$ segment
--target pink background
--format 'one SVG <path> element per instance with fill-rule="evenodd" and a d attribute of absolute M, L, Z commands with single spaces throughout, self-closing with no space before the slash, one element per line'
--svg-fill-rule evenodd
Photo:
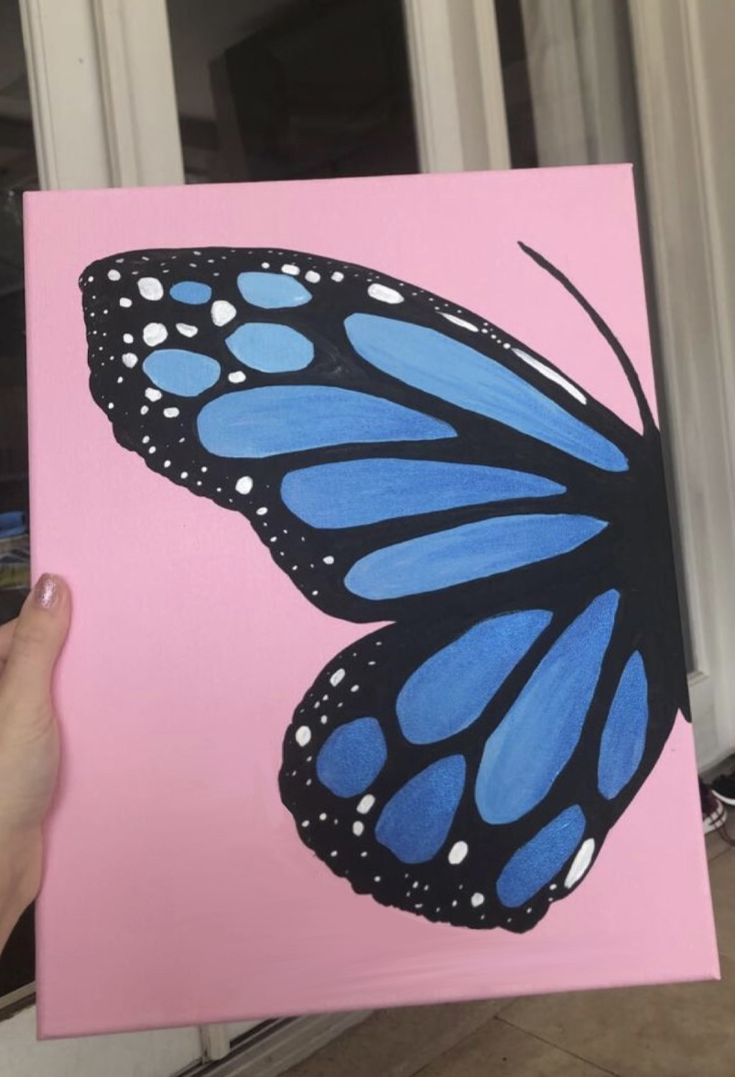
<path fill-rule="evenodd" d="M 546 356 L 631 422 L 635 406 L 614 358 L 576 304 L 517 248 L 522 238 L 570 274 L 613 327 L 637 365 L 650 395 L 652 377 L 629 168 L 615 167 L 255 185 L 31 194 L 26 202 L 31 411 L 33 571 L 61 571 L 74 589 L 74 623 L 58 676 L 58 704 L 63 727 L 63 776 L 49 831 L 46 878 L 39 908 L 39 1027 L 48 1036 L 632 983 L 716 977 L 718 971 L 689 728 L 680 719 L 648 784 L 610 835 L 588 880 L 527 936 L 438 926 L 356 895 L 303 847 L 276 789 L 281 739 L 300 695 L 332 654 L 368 629 L 328 618 L 309 606 L 273 563 L 245 520 L 164 481 L 115 442 L 109 422 L 89 396 L 78 274 L 93 259 L 130 248 L 205 245 L 288 247 L 365 264 L 432 290 L 493 320 Z M 284 644 L 294 657 L 284 667 Z"/>

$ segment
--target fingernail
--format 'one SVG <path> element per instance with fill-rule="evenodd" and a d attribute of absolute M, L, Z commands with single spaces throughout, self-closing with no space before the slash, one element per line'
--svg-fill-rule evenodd
<path fill-rule="evenodd" d="M 58 596 L 58 582 L 55 576 L 48 574 L 43 574 L 37 581 L 33 590 L 33 600 L 36 605 L 45 610 L 50 610 L 55 603 Z"/>

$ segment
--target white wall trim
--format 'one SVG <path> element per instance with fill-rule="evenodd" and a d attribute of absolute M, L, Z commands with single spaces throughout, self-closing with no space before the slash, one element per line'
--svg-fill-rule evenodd
<path fill-rule="evenodd" d="M 463 154 L 455 75 L 450 36 L 450 15 L 446 4 L 441 1 L 427 3 L 423 0 L 404 0 L 406 28 L 412 77 L 415 117 L 420 164 L 423 171 L 448 171 L 461 170 L 463 166 Z"/>
<path fill-rule="evenodd" d="M 109 176 L 103 112 L 99 96 L 94 32 L 88 0 L 68 0 L 63 6 L 50 0 L 19 0 L 33 117 L 35 143 L 41 188 L 106 186 Z"/>
<path fill-rule="evenodd" d="M 469 169 L 507 168 L 510 161 L 497 30 L 493 5 L 486 0 L 404 0 L 405 23 L 413 88 L 414 109 L 421 168 L 426 172 L 460 171 Z"/>
<path fill-rule="evenodd" d="M 182 184 L 184 179 L 167 11 L 165 0 L 91 0 L 97 38 L 100 69 L 100 85 L 107 124 L 107 136 L 112 185 Z"/>
<path fill-rule="evenodd" d="M 165 0 L 19 0 L 32 104 L 39 175 L 42 188 L 82 188 L 124 185 L 177 184 L 184 181 Z"/>
<path fill-rule="evenodd" d="M 500 49 L 494 3 L 484 0 L 473 0 L 474 35 L 476 44 L 480 77 L 480 84 L 476 92 L 480 93 L 483 106 L 487 153 L 487 169 L 507 169 L 511 168 L 510 148 L 506 113 Z"/>
<path fill-rule="evenodd" d="M 697 44 L 696 23 L 703 6 L 684 0 L 648 0 L 630 6 L 645 164 L 647 198 L 652 227 L 652 249 L 666 377 L 679 514 L 692 637 L 697 671 L 692 681 L 695 737 L 700 767 L 705 768 L 731 751 L 735 740 L 735 492 L 733 465 L 735 450 L 731 420 L 735 407 L 732 366 L 735 361 L 725 290 L 728 284 L 718 233 L 718 202 L 708 172 L 713 147 L 711 121 L 700 92 L 707 68 Z"/>

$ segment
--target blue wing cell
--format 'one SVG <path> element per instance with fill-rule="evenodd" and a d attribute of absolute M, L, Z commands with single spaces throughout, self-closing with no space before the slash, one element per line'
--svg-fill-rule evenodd
<path fill-rule="evenodd" d="M 277 309 L 299 307 L 309 302 L 312 297 L 308 289 L 292 276 L 273 272 L 250 271 L 239 274 L 237 281 L 238 289 L 245 300 L 254 306 L 266 309 Z"/>
<path fill-rule="evenodd" d="M 285 503 L 293 513 L 313 527 L 341 529 L 393 519 L 465 506 L 516 499 L 552 497 L 561 494 L 566 490 L 562 485 L 540 476 L 505 468 L 427 460 L 401 459 L 380 457 L 376 458 L 317 465 L 288 473 L 282 481 L 281 492 Z"/>
<path fill-rule="evenodd" d="M 193 351 L 173 348 L 153 350 L 144 361 L 143 368 L 146 375 L 159 389 L 184 397 L 196 397 L 211 387 L 219 380 L 221 369 L 219 362 L 210 356 Z"/>
<path fill-rule="evenodd" d="M 640 653 L 635 652 L 627 662 L 619 683 L 603 730 L 598 765 L 598 789 L 608 801 L 619 795 L 636 773 L 641 761 L 645 745 L 648 722 L 648 687 L 644 664 Z"/>
<path fill-rule="evenodd" d="M 627 470 L 628 461 L 619 448 L 588 425 L 581 422 L 547 396 L 500 363 L 434 329 L 402 320 L 367 314 L 352 314 L 345 320 L 345 329 L 352 345 L 360 356 L 377 368 L 411 386 L 489 418 L 546 443 L 600 469 L 616 472 Z"/>
<path fill-rule="evenodd" d="M 526 843 L 514 852 L 499 875 L 496 886 L 497 894 L 502 904 L 511 909 L 525 905 L 565 867 L 580 846 L 585 831 L 586 821 L 582 809 L 576 804 L 563 811 L 545 826 Z"/>
<path fill-rule="evenodd" d="M 208 302 L 212 295 L 212 288 L 208 284 L 201 282 L 188 280 L 177 283 L 171 287 L 170 292 L 171 297 L 177 301 L 183 303 L 190 305 L 199 305 Z"/>
<path fill-rule="evenodd" d="M 466 764 L 463 756 L 455 755 L 437 761 L 413 777 L 392 796 L 381 813 L 375 831 L 376 840 L 405 864 L 422 863 L 434 857 L 446 840 L 465 785 Z"/>
<path fill-rule="evenodd" d="M 474 626 L 421 664 L 401 688 L 397 698 L 396 711 L 401 730 L 408 741 L 415 744 L 428 744 L 442 740 L 466 728 L 477 720 L 506 678 L 551 621 L 549 611 L 531 610 L 488 619 Z"/>
<path fill-rule="evenodd" d="M 357 391 L 326 386 L 268 386 L 223 395 L 205 405 L 198 416 L 197 429 L 202 444 L 211 454 L 231 458 L 260 458 L 328 446 L 397 441 L 418 441 L 452 437 L 456 434 L 448 424 L 401 405 Z"/>
<path fill-rule="evenodd" d="M 290 327 L 277 324 L 258 322 L 250 322 L 241 326 L 226 339 L 227 346 L 238 361 L 251 368 L 267 373 L 283 373 L 301 370 L 309 366 L 314 357 L 314 345 L 308 338 L 298 331 Z"/>
<path fill-rule="evenodd" d="M 371 717 L 361 717 L 339 727 L 331 733 L 318 754 L 316 765 L 317 776 L 322 784 L 338 797 L 351 797 L 363 792 L 376 778 L 386 762 L 387 754 L 385 739 L 378 721 Z"/>
<path fill-rule="evenodd" d="M 543 800 L 575 750 L 600 676 L 603 660 L 611 639 L 619 598 L 618 592 L 610 591 L 597 597 L 562 634 L 538 665 L 516 700 L 485 744 L 475 786 L 475 797 L 479 813 L 487 823 L 504 824 L 519 819 Z"/>
<path fill-rule="evenodd" d="M 483 520 L 432 533 L 376 550 L 356 562 L 345 577 L 345 585 L 356 595 L 373 600 L 381 600 L 434 591 L 505 572 L 569 552 L 598 535 L 606 526 L 605 521 L 581 515 L 558 514 L 536 515 L 529 514 Z"/>

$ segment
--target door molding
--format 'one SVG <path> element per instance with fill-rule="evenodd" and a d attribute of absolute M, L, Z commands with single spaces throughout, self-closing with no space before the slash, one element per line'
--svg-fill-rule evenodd
<path fill-rule="evenodd" d="M 665 368 L 665 393 L 671 418 L 671 440 L 691 632 L 696 671 L 690 678 L 698 759 L 701 769 L 710 766 L 732 751 L 735 733 L 735 446 L 731 417 L 735 412 L 735 360 L 730 307 L 735 281 L 723 255 L 727 238 L 725 205 L 715 186 L 713 172 L 718 147 L 732 145 L 724 131 L 726 120 L 707 96 L 710 72 L 702 43 L 703 20 L 710 18 L 713 10 L 695 0 L 648 0 L 629 4 L 635 61 L 656 291 Z"/>
<path fill-rule="evenodd" d="M 35 141 L 40 183 L 43 189 L 58 189 L 182 183 L 183 171 L 167 14 L 165 0 L 19 0 L 34 121 Z"/>
<path fill-rule="evenodd" d="M 421 170 L 425 172 L 439 172 L 510 167 L 510 159 L 501 66 L 494 5 L 487 0 L 404 0 L 404 13 Z"/>

